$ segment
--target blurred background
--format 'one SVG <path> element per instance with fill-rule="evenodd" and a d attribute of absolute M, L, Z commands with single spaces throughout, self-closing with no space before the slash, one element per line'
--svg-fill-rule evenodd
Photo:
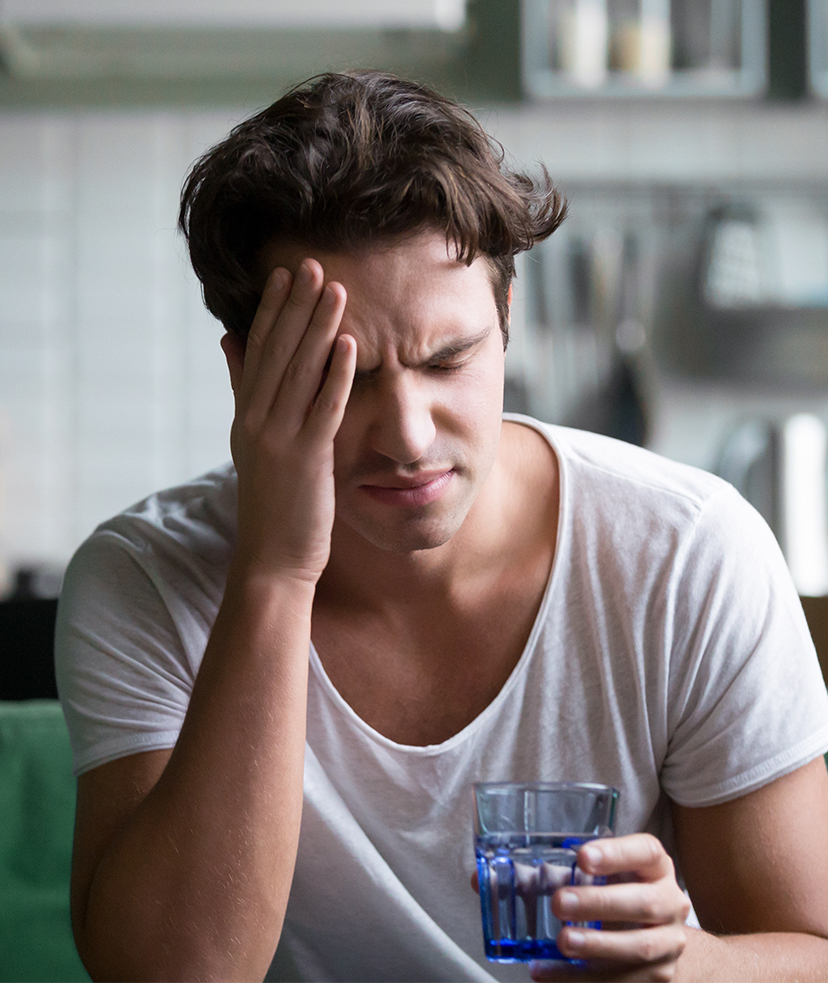
<path fill-rule="evenodd" d="M 205 311 L 175 228 L 178 192 L 190 164 L 236 122 L 275 99 L 286 87 L 323 70 L 376 66 L 425 81 L 465 102 L 520 166 L 533 170 L 542 160 L 571 205 L 570 218 L 552 240 L 520 258 L 508 367 L 507 408 L 617 436 L 728 477 L 764 513 L 779 537 L 802 595 L 828 595 L 828 541 L 825 488 L 828 393 L 828 0 L 232 0 L 0 0 L 0 594 L 54 596 L 70 554 L 97 523 L 156 489 L 188 478 L 226 459 L 232 404 L 218 343 L 222 329 Z"/>

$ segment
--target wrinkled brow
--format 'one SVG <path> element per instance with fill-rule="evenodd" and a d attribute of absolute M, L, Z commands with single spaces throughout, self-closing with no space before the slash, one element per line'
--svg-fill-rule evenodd
<path fill-rule="evenodd" d="M 402 362 L 407 368 L 414 368 L 452 359 L 470 350 L 481 343 L 490 335 L 492 328 L 488 327 L 482 331 L 472 336 L 462 338 L 449 342 L 433 352 L 426 355 L 415 363 Z M 382 366 L 381 364 L 372 368 L 362 369 L 357 368 L 356 377 L 367 377 L 377 373 Z"/>
<path fill-rule="evenodd" d="M 482 342 L 490 335 L 491 328 L 487 328 L 476 335 L 448 343 L 427 357 L 423 362 L 436 362 L 450 359 L 464 353 Z"/>

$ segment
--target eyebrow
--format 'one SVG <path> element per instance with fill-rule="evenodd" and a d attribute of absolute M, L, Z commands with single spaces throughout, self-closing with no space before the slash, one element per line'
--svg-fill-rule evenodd
<path fill-rule="evenodd" d="M 433 352 L 413 366 L 403 363 L 406 367 L 416 367 L 446 361 L 465 353 L 483 342 L 491 332 L 492 328 L 488 327 L 477 334 L 450 342 Z M 360 377 L 371 376 L 381 368 L 381 365 L 368 369 L 356 369 L 355 376 Z"/>
<path fill-rule="evenodd" d="M 489 335 L 492 327 L 488 327 L 476 335 L 449 343 L 436 351 L 424 360 L 423 364 L 448 360 L 468 351 L 485 340 Z"/>

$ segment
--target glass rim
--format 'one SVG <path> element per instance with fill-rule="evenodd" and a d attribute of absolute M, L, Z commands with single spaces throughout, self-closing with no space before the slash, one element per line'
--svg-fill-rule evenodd
<path fill-rule="evenodd" d="M 605 793 L 611 794 L 618 799 L 620 792 L 616 787 L 599 783 L 577 782 L 557 782 L 537 781 L 529 782 L 507 781 L 472 782 L 472 787 L 475 793 L 489 791 L 517 792 L 521 791 L 540 792 L 568 791 L 572 792 Z"/>

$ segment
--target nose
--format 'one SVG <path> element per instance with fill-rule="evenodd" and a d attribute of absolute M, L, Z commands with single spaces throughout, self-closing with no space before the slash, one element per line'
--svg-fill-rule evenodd
<path fill-rule="evenodd" d="M 400 374 L 381 383 L 376 394 L 370 437 L 372 450 L 401 465 L 411 465 L 422 459 L 433 443 L 436 435 L 431 395 L 428 391 L 429 387 L 412 372 L 404 370 Z"/>

